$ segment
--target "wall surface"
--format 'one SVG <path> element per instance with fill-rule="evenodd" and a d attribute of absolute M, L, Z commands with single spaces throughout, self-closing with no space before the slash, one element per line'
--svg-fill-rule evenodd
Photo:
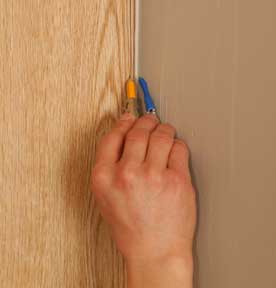
<path fill-rule="evenodd" d="M 108 235 L 107 227 L 103 223 L 95 206 L 89 187 L 91 169 L 97 138 L 107 129 L 120 110 L 124 84 L 130 72 L 130 62 L 129 1 L 125 0 L 42 1 L 36 0 L 0 0 L 0 264 L 0 286 L 4 288 L 73 287 L 93 287 L 98 288 L 123 287 L 124 283 L 123 265 Z"/>
<path fill-rule="evenodd" d="M 192 152 L 192 165 L 199 198 L 199 226 L 196 245 L 197 259 L 196 287 L 205 288 L 245 288 L 276 287 L 276 224 L 276 211 L 275 207 L 276 197 L 275 173 L 276 169 L 276 40 L 275 35 L 276 19 L 275 15 L 276 4 L 274 0 L 234 0 L 228 1 L 214 0 L 185 1 L 181 0 L 146 0 L 142 2 L 141 61 L 141 72 L 149 81 L 163 121 L 169 121 L 176 125 L 180 136 L 187 140 Z"/>

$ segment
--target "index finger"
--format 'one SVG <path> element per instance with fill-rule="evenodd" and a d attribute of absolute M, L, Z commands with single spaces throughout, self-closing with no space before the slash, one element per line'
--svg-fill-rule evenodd
<path fill-rule="evenodd" d="M 96 156 L 96 164 L 107 164 L 116 163 L 120 158 L 122 152 L 122 148 L 124 144 L 124 140 L 127 133 L 135 123 L 136 119 L 132 114 L 126 113 L 119 119 L 114 128 L 101 139 L 98 145 Z"/>

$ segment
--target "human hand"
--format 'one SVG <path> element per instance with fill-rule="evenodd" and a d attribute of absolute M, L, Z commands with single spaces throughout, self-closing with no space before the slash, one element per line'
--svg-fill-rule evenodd
<path fill-rule="evenodd" d="M 191 180 L 189 169 L 189 154 L 188 149 L 184 142 L 175 138 L 175 129 L 169 124 L 160 124 L 158 119 L 153 115 L 146 115 L 137 120 L 129 114 L 124 114 L 113 129 L 101 140 L 97 153 L 96 162 L 92 175 L 92 188 L 102 215 L 110 226 L 112 235 L 119 249 L 130 266 L 140 266 L 139 263 L 160 263 L 171 262 L 172 258 L 183 263 L 185 267 L 192 268 L 192 247 L 196 221 L 196 215 L 195 192 Z"/>

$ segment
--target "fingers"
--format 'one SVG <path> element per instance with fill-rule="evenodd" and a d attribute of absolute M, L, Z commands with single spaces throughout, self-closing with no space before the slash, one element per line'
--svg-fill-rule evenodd
<path fill-rule="evenodd" d="M 116 163 L 120 159 L 125 137 L 127 133 L 135 123 L 136 119 L 135 117 L 128 113 L 122 116 L 118 121 L 113 129 L 107 134 L 102 138 L 98 146 L 98 150 L 96 156 L 96 164 L 107 164 Z"/>
<path fill-rule="evenodd" d="M 182 140 L 176 139 L 174 143 L 169 156 L 168 167 L 168 168 L 173 170 L 180 174 L 187 177 L 188 175 L 190 178 L 189 163 L 189 151 L 187 145 Z"/>
<path fill-rule="evenodd" d="M 160 124 L 151 135 L 150 138 L 147 156 L 146 161 L 149 165 L 151 167 L 154 169 L 161 170 L 167 168 L 168 160 L 171 149 L 174 143 L 174 139 L 176 132 L 175 128 L 168 124 Z"/>
<path fill-rule="evenodd" d="M 157 126 L 159 122 L 158 118 L 153 115 L 146 115 L 137 120 L 135 124 L 131 130 L 127 134 L 124 147 L 124 151 L 122 156 L 121 161 L 126 161 L 136 163 L 142 163 L 145 159 L 149 140 L 150 134 Z"/>

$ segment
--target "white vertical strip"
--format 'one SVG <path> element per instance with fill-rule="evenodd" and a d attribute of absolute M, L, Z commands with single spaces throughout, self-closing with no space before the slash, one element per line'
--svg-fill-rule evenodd
<path fill-rule="evenodd" d="M 142 0 L 136 0 L 135 3 L 135 33 L 134 37 L 135 45 L 135 53 L 134 57 L 135 69 L 134 73 L 136 78 L 140 77 L 139 76 L 139 68 L 140 62 L 139 64 L 140 52 L 140 42 L 141 24 L 141 10 Z"/>

